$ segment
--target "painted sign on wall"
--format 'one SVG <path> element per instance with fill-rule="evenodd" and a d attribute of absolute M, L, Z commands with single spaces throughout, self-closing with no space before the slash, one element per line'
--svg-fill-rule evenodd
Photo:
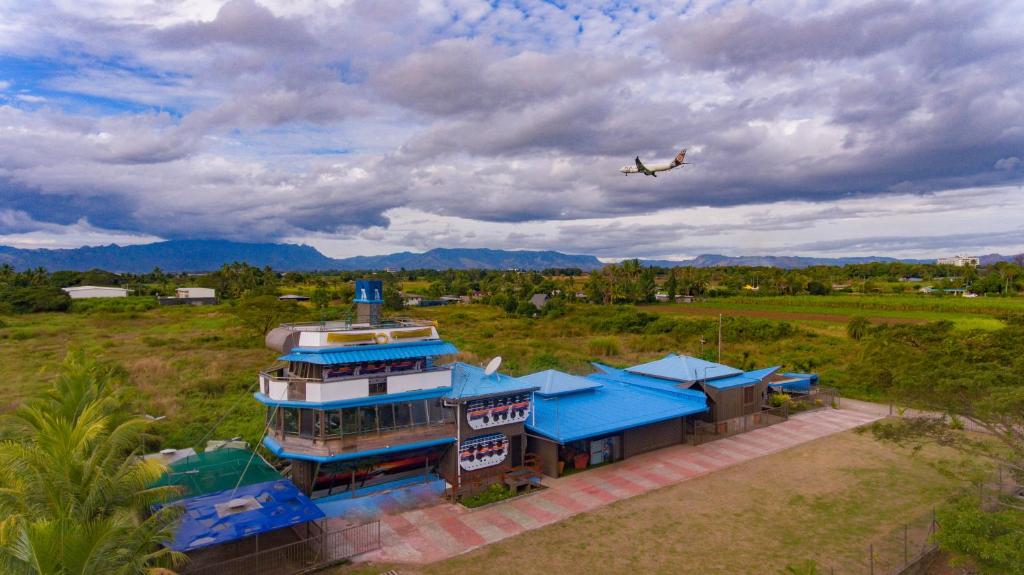
<path fill-rule="evenodd" d="M 462 469 L 469 471 L 488 467 L 502 463 L 506 459 L 509 449 L 509 439 L 504 433 L 492 433 L 471 438 L 462 442 L 459 451 L 459 462 Z"/>
<path fill-rule="evenodd" d="M 530 411 L 530 392 L 506 396 L 482 399 L 470 401 L 466 404 L 467 422 L 472 429 L 480 429 L 526 421 Z"/>

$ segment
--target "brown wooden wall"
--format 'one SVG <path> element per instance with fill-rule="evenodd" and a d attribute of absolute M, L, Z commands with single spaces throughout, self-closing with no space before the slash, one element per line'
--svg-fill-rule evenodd
<path fill-rule="evenodd" d="M 707 392 L 712 402 L 711 421 L 722 421 L 758 412 L 762 409 L 768 382 L 760 382 L 754 385 L 754 401 L 749 404 L 744 403 L 744 387 L 738 387 L 722 390 L 717 390 L 708 386 Z"/>
<path fill-rule="evenodd" d="M 623 457 L 628 458 L 641 453 L 677 444 L 683 442 L 683 419 L 682 417 L 626 430 L 623 433 Z"/>
<path fill-rule="evenodd" d="M 543 474 L 552 477 L 558 477 L 558 444 L 552 441 L 534 436 L 527 436 L 527 445 L 526 452 L 538 455 L 541 462 L 541 470 Z"/>

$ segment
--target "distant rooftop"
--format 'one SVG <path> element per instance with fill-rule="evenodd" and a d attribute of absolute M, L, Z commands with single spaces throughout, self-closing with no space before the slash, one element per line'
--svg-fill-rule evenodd
<path fill-rule="evenodd" d="M 742 374 L 742 370 L 721 364 L 690 356 L 670 354 L 661 359 L 627 368 L 625 371 L 682 382 L 693 382 L 716 379 Z"/>

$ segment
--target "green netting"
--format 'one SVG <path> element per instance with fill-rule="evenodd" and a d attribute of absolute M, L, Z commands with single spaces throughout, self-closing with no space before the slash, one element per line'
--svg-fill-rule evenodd
<path fill-rule="evenodd" d="M 220 449 L 201 453 L 179 460 L 169 465 L 163 477 L 153 486 L 177 486 L 184 489 L 171 499 L 174 500 L 217 492 L 233 488 L 237 485 L 248 485 L 281 479 L 281 475 L 258 455 L 253 457 L 251 451 L 240 449 Z"/>

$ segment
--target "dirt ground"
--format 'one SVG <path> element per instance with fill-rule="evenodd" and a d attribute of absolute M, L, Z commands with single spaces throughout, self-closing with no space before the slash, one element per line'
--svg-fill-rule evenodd
<path fill-rule="evenodd" d="M 428 566 L 357 566 L 337 573 L 380 573 L 394 567 L 401 575 L 456 573 L 464 574 L 635 573 L 691 573 L 696 574 L 779 573 L 788 565 L 814 559 L 826 574 L 867 573 L 869 544 L 874 546 L 876 568 L 895 564 L 902 555 L 902 525 L 906 522 L 921 523 L 930 517 L 932 508 L 958 488 L 930 465 L 939 454 L 932 452 L 911 456 L 908 452 L 877 442 L 869 436 L 846 432 L 643 495 Z"/>

